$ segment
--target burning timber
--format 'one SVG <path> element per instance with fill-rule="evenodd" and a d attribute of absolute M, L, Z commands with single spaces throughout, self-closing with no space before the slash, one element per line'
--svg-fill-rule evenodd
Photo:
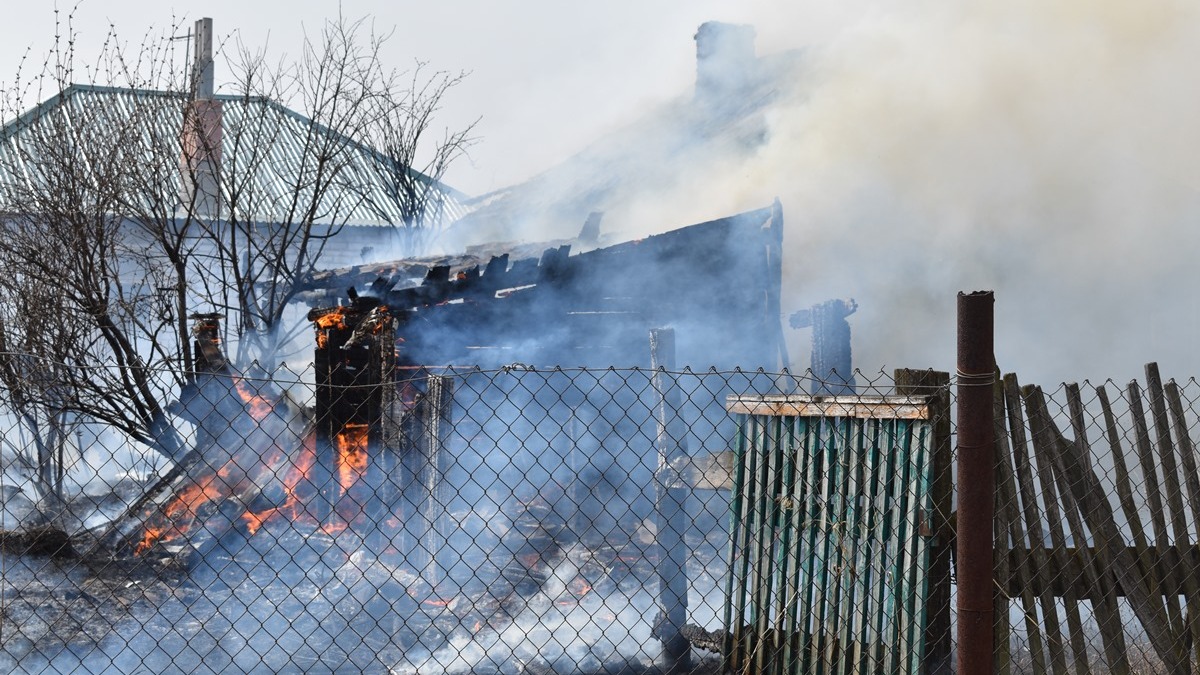
<path fill-rule="evenodd" d="M 178 582 L 157 583 L 168 607 L 175 599 L 223 609 L 248 590 L 276 612 L 279 625 L 316 621 L 331 650 L 342 633 L 355 639 L 344 658 L 369 671 L 468 643 L 478 645 L 547 630 L 547 617 L 560 616 L 566 631 L 578 621 L 645 628 L 630 643 L 667 638 L 668 623 L 652 614 L 664 562 L 652 515 L 655 501 L 641 492 L 651 476 L 635 477 L 644 457 L 617 459 L 650 429 L 627 415 L 642 393 L 597 379 L 594 392 L 559 375 L 547 375 L 536 390 L 513 392 L 428 363 L 636 363 L 647 355 L 645 325 L 673 324 L 681 328 L 680 352 L 688 361 L 773 363 L 781 349 L 778 303 L 778 243 L 781 221 L 776 207 L 572 256 L 564 245 L 529 261 L 498 256 L 474 269 L 434 265 L 417 288 L 382 281 L 342 285 L 337 305 L 313 308 L 315 395 L 313 410 L 301 409 L 268 385 L 238 373 L 221 351 L 219 315 L 194 315 L 196 373 L 171 411 L 196 426 L 192 448 L 124 514 L 84 557 L 108 553 L 118 564 L 179 572 Z M 494 480 L 521 474 L 518 458 L 530 453 L 563 459 L 549 483 L 513 482 L 507 501 L 463 495 L 451 477 L 462 458 L 489 455 L 505 463 Z M 572 669 L 582 672 L 645 672 L 646 664 L 618 649 L 588 649 Z M 514 441 L 531 447 L 501 448 L 498 441 L 513 419 L 463 413 L 473 404 L 494 414 L 503 404 L 541 412 L 516 422 L 546 429 Z M 236 630 L 269 633 L 268 647 L 320 669 L 329 657 L 305 644 L 276 645 L 273 625 L 255 619 Z M 521 656 L 524 672 L 552 672 L 563 663 Z M 704 564 L 718 565 L 720 544 L 713 544 Z M 692 630 L 672 619 L 669 635 Z"/>
<path fill-rule="evenodd" d="M 649 366 L 646 339 L 649 329 L 672 325 L 681 335 L 679 363 L 723 368 L 760 366 L 776 371 L 784 351 L 780 315 L 781 259 L 783 220 L 780 203 L 768 207 L 659 234 L 574 253 L 572 247 L 594 245 L 596 223 L 590 222 L 576 241 L 548 243 L 538 247 L 497 244 L 456 256 L 359 266 L 319 273 L 302 285 L 300 298 L 316 308 L 339 302 L 350 287 L 391 307 L 407 363 L 491 367 L 520 363 L 544 366 Z"/>
<path fill-rule="evenodd" d="M 118 520 L 104 540 L 119 556 L 162 557 L 180 553 L 200 564 L 216 552 L 237 550 L 274 521 L 316 536 L 334 538 L 349 530 L 375 555 L 397 551 L 433 586 L 439 574 L 434 553 L 442 548 L 441 450 L 448 427 L 452 387 L 450 379 L 427 374 L 402 381 L 397 380 L 395 319 L 377 299 L 353 297 L 352 304 L 310 312 L 315 331 L 316 411 L 311 420 L 284 399 L 233 373 L 219 346 L 217 316 L 195 315 L 197 375 L 173 410 L 196 425 L 196 446 Z M 411 522 L 430 523 L 418 529 Z"/>
<path fill-rule="evenodd" d="M 259 383 L 235 374 L 220 348 L 217 315 L 195 315 L 193 332 L 197 371 L 171 411 L 196 426 L 195 446 L 183 457 L 119 518 L 100 541 L 119 554 L 144 555 L 156 550 L 164 551 L 190 541 L 197 533 L 217 541 L 228 534 L 252 534 L 268 519 L 291 509 L 295 490 L 304 477 L 312 454 L 308 421 L 300 411 Z"/>

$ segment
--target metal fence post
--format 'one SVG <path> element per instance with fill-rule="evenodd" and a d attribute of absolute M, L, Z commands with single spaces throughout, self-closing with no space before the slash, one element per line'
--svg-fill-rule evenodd
<path fill-rule="evenodd" d="M 957 579 L 958 583 L 957 672 L 969 675 L 991 672 L 993 665 L 994 636 L 993 555 L 994 485 L 993 446 L 994 439 L 993 382 L 995 377 L 994 340 L 994 294 L 990 291 L 958 294 L 958 337 L 957 412 L 958 427 L 957 482 L 958 498 L 957 521 Z"/>
<path fill-rule="evenodd" d="M 658 470 L 656 474 L 657 537 L 659 549 L 658 563 L 661 615 L 655 630 L 663 645 L 661 668 L 664 675 L 679 675 L 690 669 L 690 644 L 680 631 L 686 621 L 688 584 L 686 570 L 687 553 L 684 540 L 686 525 L 685 506 L 688 490 L 679 486 L 671 461 L 687 454 L 679 417 L 680 393 L 668 371 L 675 369 L 675 342 L 673 329 L 652 329 L 650 333 L 651 363 L 654 371 L 653 384 L 657 397 L 656 405 Z"/>

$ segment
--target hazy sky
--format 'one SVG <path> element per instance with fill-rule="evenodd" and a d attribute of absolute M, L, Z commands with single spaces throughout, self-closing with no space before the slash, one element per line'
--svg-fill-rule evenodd
<path fill-rule="evenodd" d="M 765 113 L 765 140 L 750 156 L 709 162 L 627 210 L 625 222 L 661 230 L 762 206 L 778 195 L 785 209 L 784 304 L 787 312 L 831 298 L 854 297 L 861 306 L 853 320 L 857 364 L 953 368 L 954 292 L 988 288 L 997 290 L 997 358 L 1036 381 L 1138 375 L 1144 362 L 1156 359 L 1175 376 L 1200 373 L 1200 264 L 1200 87 L 1192 86 L 1194 64 L 1200 61 L 1200 7 L 1189 0 L 913 0 L 902 4 L 873 0 L 645 0 L 422 3 L 344 0 L 341 11 L 348 17 L 374 16 L 379 26 L 397 29 L 387 57 L 399 68 L 419 57 L 442 69 L 474 71 L 446 103 L 445 122 L 457 126 L 482 115 L 474 163 L 451 174 L 448 182 L 473 195 L 504 187 L 550 166 L 671 97 L 690 92 L 694 80 L 695 30 L 706 19 L 755 24 L 759 55 L 807 46 L 804 84 Z M 249 46 L 270 40 L 271 54 L 297 53 L 305 25 L 312 31 L 339 10 L 336 2 L 198 2 L 86 0 L 77 17 L 80 56 L 94 54 L 111 21 L 132 40 L 179 17 L 214 17 L 218 37 L 238 29 Z M 11 4 L 0 27 L 0 81 L 10 76 L 26 46 L 41 54 L 53 44 L 53 4 Z"/>
<path fill-rule="evenodd" d="M 439 69 L 471 71 L 471 75 L 446 103 L 444 121 L 457 126 L 482 116 L 478 129 L 481 142 L 448 181 L 468 193 L 479 194 L 517 182 L 567 156 L 612 127 L 630 119 L 653 103 L 688 90 L 694 78 L 694 31 L 702 21 L 713 19 L 757 24 L 759 53 L 768 53 L 811 42 L 854 15 L 853 2 L 833 11 L 809 0 L 611 0 L 603 3 L 554 0 L 413 2 L 390 0 L 344 0 L 339 6 L 346 17 L 373 16 L 380 28 L 396 28 L 387 58 L 399 68 L 419 57 Z M 74 14 L 81 57 L 95 55 L 110 23 L 124 39 L 136 42 L 150 29 L 161 34 L 174 22 L 212 16 L 218 37 L 238 31 L 248 45 L 269 44 L 274 55 L 296 54 L 305 29 L 312 31 L 340 10 L 336 1 L 272 0 L 237 1 L 83 0 Z M 9 82 L 25 49 L 41 56 L 53 45 L 55 2 L 10 3 L 0 27 L 0 81 Z M 64 14 L 73 6 L 66 1 L 58 3 Z"/>

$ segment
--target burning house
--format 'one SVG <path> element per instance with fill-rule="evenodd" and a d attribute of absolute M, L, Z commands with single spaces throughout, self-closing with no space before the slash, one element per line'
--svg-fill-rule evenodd
<path fill-rule="evenodd" d="M 388 306 L 396 316 L 400 361 L 407 366 L 480 366 L 486 368 L 518 363 L 540 366 L 583 366 L 596 367 L 649 365 L 647 338 L 650 328 L 674 327 L 679 337 L 679 362 L 704 366 L 776 368 L 785 362 L 780 323 L 780 254 L 783 226 L 781 206 L 774 206 L 572 255 L 572 243 L 561 243 L 520 259 L 520 252 L 479 246 L 469 255 L 353 267 L 320 274 L 309 282 L 301 298 L 315 307 L 336 303 L 348 293 Z"/>
<path fill-rule="evenodd" d="M 561 363 L 650 365 L 649 328 L 666 323 L 677 329 L 680 361 L 734 365 L 752 359 L 771 367 L 781 358 L 778 258 L 782 218 L 778 205 L 570 256 L 566 243 L 531 259 L 499 254 L 481 263 L 466 259 L 395 263 L 398 276 L 426 266 L 421 282 L 382 277 L 379 266 L 330 274 L 305 296 L 312 303 L 342 293 L 349 302 L 318 306 L 311 313 L 316 393 L 311 415 L 228 369 L 214 315 L 195 316 L 197 376 L 181 398 L 177 412 L 197 426 L 195 447 L 109 530 L 100 545 L 127 557 L 188 560 L 191 578 L 225 586 L 243 567 L 263 576 L 257 593 L 286 600 L 299 591 L 287 570 L 345 569 L 347 549 L 356 569 L 336 573 L 364 590 L 347 635 L 369 621 L 390 645 L 368 657 L 410 661 L 424 649 L 445 649 L 443 636 L 528 635 L 547 621 L 531 609 L 547 599 L 557 611 L 576 617 L 603 607 L 617 621 L 634 623 L 638 603 L 653 602 L 654 576 L 663 574 L 653 526 L 659 460 L 650 439 L 660 419 L 650 398 L 664 386 L 641 369 L 583 371 L 582 381 L 560 369 L 539 370 L 535 365 Z M 670 404 L 692 433 L 709 425 L 697 444 L 668 451 L 681 457 L 726 449 L 731 434 L 719 421 L 698 419 L 713 401 L 683 411 L 678 400 Z M 637 647 L 665 628 L 647 623 L 597 663 L 636 658 Z M 516 361 L 532 364 L 523 370 L 486 371 Z M 731 384 L 719 378 L 704 385 L 719 393 Z M 701 541 L 706 556 L 718 556 L 719 544 Z M 360 274 L 376 275 L 358 291 Z M 268 651 L 301 648 L 273 643 Z"/>
<path fill-rule="evenodd" d="M 689 572 L 701 597 L 715 598 L 724 544 L 724 497 L 689 499 L 687 470 L 730 452 L 738 435 L 723 406 L 725 393 L 777 387 L 773 373 L 788 364 L 781 323 L 783 209 L 778 204 L 619 243 L 602 243 L 597 212 L 577 237 L 544 245 L 480 245 L 460 255 L 340 267 L 306 277 L 294 298 L 307 305 L 313 380 L 290 383 L 312 395 L 299 403 L 275 387 L 284 383 L 238 373 L 222 350 L 220 315 L 193 315 L 193 368 L 170 412 L 193 428 L 181 456 L 91 542 L 87 555 L 175 566 L 188 583 L 153 606 L 135 631 L 104 653 L 117 668 L 143 663 L 164 667 L 209 628 L 228 638 L 212 651 L 213 668 L 430 672 L 645 672 L 660 644 L 678 660 L 690 649 L 680 635 L 684 619 L 716 627 L 716 604 L 688 607 Z M 708 24 L 698 35 L 697 105 L 725 107 L 688 130 L 736 128 L 740 143 L 753 142 L 756 126 L 727 95 L 751 96 L 763 82 L 750 31 Z M 214 178 L 234 156 L 221 143 L 236 106 L 202 86 L 189 109 L 202 133 L 185 159 L 194 182 L 179 187 L 211 214 L 229 207 Z M 145 93 L 76 88 L 61 95 L 63 107 Z M 674 329 L 672 349 L 653 351 L 651 330 Z M 261 100 L 282 129 L 298 117 Z M 183 602 L 196 621 L 174 627 L 169 619 Z M 361 199 L 349 213 L 369 213 L 371 199 Z M 714 493 L 728 486 L 713 480 L 699 490 Z M 667 591 L 674 604 L 655 618 Z M 504 196 L 476 204 L 498 210 Z M 571 206 L 606 206 L 618 191 L 598 202 Z M 364 163 L 379 159 L 361 147 Z"/>

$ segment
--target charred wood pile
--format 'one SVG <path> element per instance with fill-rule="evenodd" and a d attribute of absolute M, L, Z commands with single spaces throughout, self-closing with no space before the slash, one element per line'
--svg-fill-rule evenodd
<path fill-rule="evenodd" d="M 196 373 L 171 411 L 195 425 L 195 445 L 117 519 L 100 542 L 118 555 L 171 557 L 180 552 L 201 558 L 216 547 L 231 549 L 277 519 L 332 535 L 351 527 L 379 551 L 407 540 L 408 549 L 418 546 L 413 537 L 402 532 L 402 523 L 413 516 L 413 503 L 436 513 L 439 439 L 449 415 L 451 385 L 427 374 L 400 382 L 396 378 L 395 319 L 376 298 L 357 298 L 349 305 L 315 310 L 309 315 L 316 332 L 315 358 L 316 386 L 315 412 L 309 414 L 263 384 L 237 375 L 220 349 L 218 316 L 194 315 Z"/>

